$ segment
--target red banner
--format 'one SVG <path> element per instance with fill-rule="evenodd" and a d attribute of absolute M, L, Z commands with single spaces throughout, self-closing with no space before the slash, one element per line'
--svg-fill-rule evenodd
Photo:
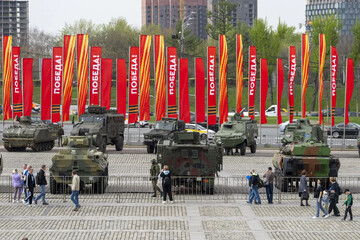
<path fill-rule="evenodd" d="M 260 93 L 261 91 L 260 98 L 260 122 L 261 124 L 265 124 L 267 123 L 266 114 L 265 116 L 266 107 L 266 103 L 268 88 L 268 72 L 267 59 L 263 59 L 262 57 L 260 64 L 260 70 L 261 68 L 260 77 Z"/>
<path fill-rule="evenodd" d="M 111 90 L 112 70 L 112 59 L 103 58 L 101 61 L 101 70 L 102 68 L 101 75 L 101 106 L 106 108 L 108 110 L 110 109 L 111 99 Z"/>
<path fill-rule="evenodd" d="M 179 116 L 180 120 L 184 120 L 187 124 L 191 122 L 190 111 L 189 103 L 189 99 L 188 80 L 189 82 L 188 75 L 188 59 L 185 59 L 181 58 L 179 64 L 179 76 L 180 74 L 179 83 L 180 87 L 179 108 Z"/>
<path fill-rule="evenodd" d="M 77 55 L 78 77 L 78 116 L 81 116 L 85 111 L 85 109 L 87 101 L 88 85 L 88 64 L 89 60 L 88 58 L 89 54 L 88 41 L 88 35 L 86 34 L 78 34 L 77 37 Z"/>
<path fill-rule="evenodd" d="M 150 119 L 150 65 L 150 56 L 151 40 L 151 36 L 149 35 L 141 35 L 140 38 L 140 121 L 149 121 Z"/>
<path fill-rule="evenodd" d="M 205 122 L 205 76 L 203 60 L 202 58 L 196 58 L 195 61 L 195 85 L 196 95 L 195 93 L 196 101 L 196 123 L 200 123 Z"/>
<path fill-rule="evenodd" d="M 12 69 L 11 64 L 12 36 L 3 36 L 3 120 L 11 119 L 12 115 L 11 104 L 10 102 L 11 96 L 11 73 Z"/>
<path fill-rule="evenodd" d="M 323 86 L 323 71 L 325 63 L 326 51 L 326 47 L 325 36 L 324 34 L 320 34 L 319 39 L 319 110 L 318 108 L 319 114 L 319 125 L 322 125 L 323 121 L 322 108 Z"/>
<path fill-rule="evenodd" d="M 241 104 L 242 99 L 243 81 L 243 49 L 242 36 L 241 34 L 237 34 L 236 47 L 237 56 L 236 59 L 236 74 L 237 72 L 236 79 L 236 96 L 237 102 L 236 100 L 237 113 L 240 113 L 242 109 Z"/>
<path fill-rule="evenodd" d="M 302 103 L 302 118 L 305 118 L 306 116 L 306 93 L 308 81 L 309 73 L 309 53 L 310 55 L 309 48 L 309 37 L 307 34 L 303 34 L 302 37 L 302 76 L 301 74 L 302 80 L 302 91 L 301 95 Z"/>
<path fill-rule="evenodd" d="M 101 54 L 102 48 L 100 47 L 91 47 L 90 58 L 90 105 L 100 105 L 99 102 L 99 92 L 100 84 L 101 64 Z"/>
<path fill-rule="evenodd" d="M 227 49 L 226 36 L 224 35 L 219 35 L 220 62 L 219 71 L 219 89 L 220 93 L 219 98 L 219 120 L 220 124 L 227 121 L 228 113 L 228 109 L 227 88 L 227 69 L 228 53 Z"/>
<path fill-rule="evenodd" d="M 277 77 L 278 81 L 277 86 L 277 124 L 281 124 L 282 123 L 281 108 L 281 102 L 283 89 L 284 81 L 284 73 L 282 59 L 277 59 Z"/>
<path fill-rule="evenodd" d="M 69 112 L 71 103 L 72 95 L 72 88 L 73 82 L 74 68 L 75 46 L 75 36 L 64 35 L 64 54 L 63 77 L 64 84 L 63 85 L 63 100 L 62 109 L 63 113 L 62 118 L 63 116 L 63 121 L 68 121 L 69 119 Z"/>
<path fill-rule="evenodd" d="M 51 78 L 52 74 L 51 73 L 52 59 L 50 58 L 44 58 L 46 59 L 42 59 L 41 74 L 41 120 L 50 120 L 51 118 L 51 101 L 52 103 L 51 96 L 52 98 L 51 89 Z"/>
<path fill-rule="evenodd" d="M 176 88 L 177 68 L 177 54 L 176 47 L 168 47 L 167 50 L 167 96 L 168 108 L 167 113 L 168 117 L 177 118 L 177 109 Z"/>
<path fill-rule="evenodd" d="M 60 107 L 61 103 L 62 87 L 63 72 L 62 63 L 62 47 L 54 47 L 53 50 L 53 57 L 52 62 L 53 60 L 52 67 L 53 67 L 52 74 L 53 72 L 52 81 L 52 122 L 58 122 L 61 120 L 60 115 Z"/>
<path fill-rule="evenodd" d="M 335 124 L 334 116 L 335 112 L 336 103 L 337 91 L 336 81 L 337 77 L 338 65 L 338 55 L 337 50 L 335 47 L 331 47 L 331 54 L 330 52 L 331 58 L 331 86 L 330 90 L 331 100 L 331 110 L 332 108 L 331 115 L 331 126 L 334 126 Z"/>
<path fill-rule="evenodd" d="M 24 98 L 24 116 L 28 116 L 31 117 L 32 106 L 33 98 L 33 80 L 32 76 L 33 70 L 33 59 L 31 58 L 24 58 L 23 61 L 23 82 L 24 94 L 23 92 Z"/>
<path fill-rule="evenodd" d="M 12 47 L 12 84 L 13 112 L 13 118 L 22 116 L 23 112 L 22 95 L 21 85 L 20 80 L 20 47 Z"/>
<path fill-rule="evenodd" d="M 289 122 L 292 123 L 293 123 L 294 108 L 294 82 L 296 74 L 296 47 L 294 46 L 290 46 L 289 51 L 289 81 L 288 85 L 289 103 L 289 107 L 290 111 Z"/>
<path fill-rule="evenodd" d="M 253 119 L 255 118 L 255 102 L 256 82 L 256 77 L 257 73 L 256 68 L 257 68 L 256 55 L 256 47 L 254 46 L 250 46 L 249 49 L 249 85 L 248 83 L 249 89 L 249 102 L 248 106 L 249 116 L 252 120 Z"/>
<path fill-rule="evenodd" d="M 207 50 L 207 112 L 208 117 L 207 120 L 208 125 L 213 125 L 217 124 L 216 107 L 216 83 L 215 79 L 216 57 L 216 47 L 210 46 L 209 46 Z"/>
<path fill-rule="evenodd" d="M 131 124 L 137 122 L 138 118 L 138 104 L 139 82 L 139 47 L 130 47 L 129 72 L 129 110 L 128 123 Z"/>
<path fill-rule="evenodd" d="M 346 81 L 346 92 L 345 97 L 346 95 L 345 112 L 345 124 L 346 126 L 349 122 L 349 118 L 348 113 L 349 107 L 353 92 L 354 84 L 354 72 L 353 59 L 347 59 Z"/>
<path fill-rule="evenodd" d="M 155 46 L 155 57 L 155 75 L 156 107 L 156 121 L 160 121 L 162 118 L 166 116 L 166 91 L 165 70 L 165 58 L 164 37 L 162 36 L 156 35 L 154 36 Z"/>
<path fill-rule="evenodd" d="M 117 59 L 117 113 L 122 114 L 125 116 L 126 114 L 126 97 L 127 83 L 127 79 L 126 66 L 125 59 Z"/>

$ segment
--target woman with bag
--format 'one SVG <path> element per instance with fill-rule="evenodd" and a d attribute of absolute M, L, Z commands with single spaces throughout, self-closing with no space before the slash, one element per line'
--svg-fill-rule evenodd
<path fill-rule="evenodd" d="M 309 196 L 309 192 L 306 177 L 307 172 L 308 171 L 304 170 L 301 173 L 300 183 L 299 190 L 299 195 L 301 202 L 300 206 L 305 206 L 303 203 L 303 200 L 307 201 L 306 202 L 306 206 L 310 206 L 308 203 Z"/>

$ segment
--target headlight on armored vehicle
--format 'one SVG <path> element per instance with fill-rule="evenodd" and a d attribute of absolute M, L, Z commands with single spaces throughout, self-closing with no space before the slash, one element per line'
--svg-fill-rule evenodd
<path fill-rule="evenodd" d="M 148 135 L 144 135 L 144 139 L 149 139 L 149 136 Z"/>
<path fill-rule="evenodd" d="M 158 154 L 158 158 L 161 159 L 162 158 L 162 154 L 160 154 L 162 153 Z"/>

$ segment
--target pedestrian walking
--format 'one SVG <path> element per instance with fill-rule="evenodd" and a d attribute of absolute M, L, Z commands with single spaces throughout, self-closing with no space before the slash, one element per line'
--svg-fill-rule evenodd
<path fill-rule="evenodd" d="M 24 205 L 26 203 L 25 200 L 27 198 L 26 183 L 26 179 L 28 172 L 28 166 L 29 165 L 25 164 L 23 166 L 23 171 L 21 177 L 22 182 L 23 180 L 23 187 L 24 197 L 23 201 Z"/>
<path fill-rule="evenodd" d="M 323 205 L 324 209 L 328 212 L 329 202 L 330 198 L 329 200 L 329 194 L 327 190 L 324 190 L 323 193 Z"/>
<path fill-rule="evenodd" d="M 316 215 L 312 218 L 317 218 L 319 217 L 319 213 L 320 209 L 324 214 L 324 217 L 327 218 L 329 217 L 329 215 L 327 211 L 323 208 L 322 204 L 323 196 L 323 191 L 322 182 L 319 178 L 318 182 L 318 186 L 314 192 L 314 197 L 316 200 Z"/>
<path fill-rule="evenodd" d="M 335 177 L 331 177 L 330 179 L 331 185 L 329 190 L 330 192 L 330 198 L 329 215 L 334 209 L 334 216 L 340 216 L 340 212 L 336 204 L 338 204 L 339 197 L 342 193 L 342 191 L 338 183 L 337 182 Z M 333 199 L 331 198 L 332 196 L 333 198 Z"/>
<path fill-rule="evenodd" d="M 171 173 L 167 165 L 164 165 L 163 169 L 159 175 L 159 179 L 160 177 L 162 179 L 163 195 L 163 202 L 161 203 L 165 204 L 166 202 L 166 197 L 168 194 L 170 202 L 170 203 L 174 203 L 172 195 L 172 188 Z"/>
<path fill-rule="evenodd" d="M 152 159 L 152 164 L 150 169 L 150 173 L 151 177 L 150 176 L 150 181 L 152 181 L 152 185 L 154 193 L 152 196 L 152 197 L 156 197 L 157 195 L 157 191 L 159 192 L 162 197 L 163 195 L 163 193 L 157 184 L 158 180 L 158 176 L 160 172 L 160 169 L 158 164 L 156 160 L 157 159 Z"/>
<path fill-rule="evenodd" d="M 251 196 L 249 200 L 249 204 L 252 204 L 253 199 L 255 198 L 255 204 L 261 204 L 261 200 L 258 191 L 258 185 L 260 182 L 260 178 L 258 174 L 254 171 L 252 175 L 251 182 Z"/>
<path fill-rule="evenodd" d="M 45 169 L 46 171 L 46 165 L 42 165 L 42 166 L 36 177 L 37 185 L 40 185 L 41 189 L 41 193 L 34 199 L 34 202 L 37 206 L 37 202 L 41 197 L 42 199 L 42 204 L 45 205 L 50 205 L 46 202 L 45 198 L 46 192 L 46 188 L 45 190 L 47 183 Z"/>
<path fill-rule="evenodd" d="M 306 170 L 302 170 L 301 174 L 299 190 L 299 196 L 301 201 L 300 206 L 305 206 L 303 203 L 303 200 L 307 201 L 306 202 L 306 206 L 310 206 L 308 203 L 309 195 L 308 185 L 307 183 L 306 176 L 307 172 Z"/>
<path fill-rule="evenodd" d="M 23 181 L 21 179 L 21 175 L 19 174 L 17 169 L 14 169 L 12 175 L 12 182 L 14 190 L 13 201 L 12 201 L 13 203 L 17 202 L 17 204 L 20 200 L 21 192 L 22 187 L 23 189 Z"/>
<path fill-rule="evenodd" d="M 249 187 L 248 189 L 249 191 L 248 196 L 249 194 L 248 199 L 247 203 L 248 203 L 250 202 L 251 192 L 252 176 L 252 175 L 254 171 L 254 170 L 253 168 L 250 172 L 250 175 L 247 176 L 247 179 L 249 183 L 248 182 Z"/>
<path fill-rule="evenodd" d="M 74 204 L 75 204 L 75 209 L 74 207 L 73 211 L 78 211 L 81 206 L 79 204 L 79 197 L 78 199 L 80 188 L 80 178 L 77 174 L 76 170 L 73 170 L 72 173 L 72 181 L 71 190 L 72 188 L 71 199 Z"/>
<path fill-rule="evenodd" d="M 266 194 L 268 202 L 268 204 L 273 204 L 273 183 L 275 175 L 272 171 L 272 167 L 269 167 L 267 172 L 263 175 L 264 181 L 264 185 L 266 190 Z"/>
<path fill-rule="evenodd" d="M 341 220 L 345 221 L 347 217 L 348 212 L 350 216 L 350 219 L 348 220 L 352 221 L 353 219 L 352 210 L 353 200 L 352 195 L 349 189 L 345 189 L 346 197 L 346 201 L 345 199 L 344 205 L 346 206 L 344 218 Z"/>
<path fill-rule="evenodd" d="M 35 184 L 35 179 L 33 173 L 33 169 L 30 165 L 28 168 L 27 178 L 26 176 L 26 182 L 27 198 L 25 200 L 27 206 L 34 206 L 36 205 L 32 205 L 32 201 L 34 197 L 34 189 L 36 185 Z"/>

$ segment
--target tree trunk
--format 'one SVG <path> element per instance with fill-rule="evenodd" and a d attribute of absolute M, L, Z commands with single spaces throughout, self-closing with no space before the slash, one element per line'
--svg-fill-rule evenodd
<path fill-rule="evenodd" d="M 316 103 L 318 100 L 317 94 L 318 92 L 318 80 L 319 76 L 317 72 L 316 75 L 314 78 L 314 90 L 313 94 L 312 101 L 311 111 L 315 111 L 315 107 Z"/>

